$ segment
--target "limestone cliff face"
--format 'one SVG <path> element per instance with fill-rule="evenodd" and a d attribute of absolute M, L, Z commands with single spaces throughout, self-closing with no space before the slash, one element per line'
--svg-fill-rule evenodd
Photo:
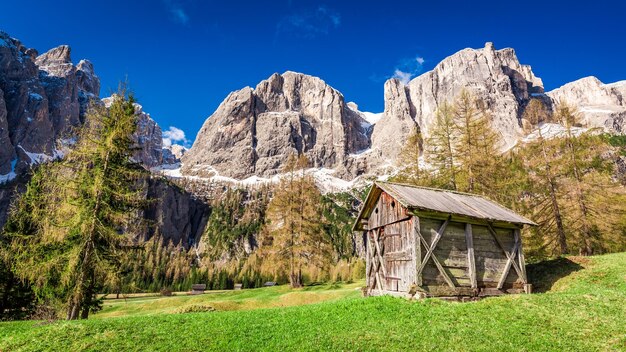
<path fill-rule="evenodd" d="M 163 164 L 168 165 L 176 164 L 180 162 L 182 158 L 187 151 L 185 147 L 177 144 L 173 144 L 168 146 L 163 146 L 162 152 L 163 158 Z"/>
<path fill-rule="evenodd" d="M 0 90 L 0 146 L 2 146 L 0 149 L 0 175 L 8 175 L 11 171 L 11 161 L 14 154 L 14 150 L 9 134 L 7 115 L 6 103 L 4 99 L 4 94 L 1 88 Z"/>
<path fill-rule="evenodd" d="M 3 147 L 0 153 L 0 177 L 9 178 L 9 174 L 16 175 L 28 169 L 32 164 L 52 159 L 55 155 L 56 141 L 61 138 L 70 138 L 71 128 L 81 124 L 90 97 L 96 98 L 99 94 L 99 79 L 94 73 L 92 64 L 87 61 L 81 61 L 76 67 L 72 64 L 70 56 L 71 50 L 65 44 L 40 55 L 33 49 L 26 48 L 21 42 L 0 31 L 0 129 L 0 141 Z"/>
<path fill-rule="evenodd" d="M 8 132 L 9 143 L 2 145 L 3 149 L 0 153 L 0 175 L 7 175 L 17 169 L 24 169 L 31 160 L 23 151 L 25 150 L 36 153 L 52 153 L 53 146 L 52 141 L 48 136 L 52 128 L 52 122 L 48 113 L 49 102 L 43 85 L 39 78 L 39 70 L 35 63 L 36 51 L 26 48 L 17 40 L 9 37 L 6 33 L 0 32 L 0 89 L 3 93 L 3 98 L 0 104 L 0 128 L 6 127 L 6 133 L 0 132 L 5 141 Z"/>
<path fill-rule="evenodd" d="M 149 221 L 152 225 L 142 238 L 138 238 L 139 241 L 148 240 L 158 234 L 165 243 L 171 242 L 173 244 L 188 248 L 199 243 L 210 214 L 210 206 L 194 197 L 189 193 L 180 188 L 173 185 L 161 178 L 151 178 L 147 180 L 147 199 L 153 200 L 142 216 Z"/>
<path fill-rule="evenodd" d="M 408 135 L 417 127 L 426 138 L 434 124 L 434 113 L 440 104 L 453 101 L 464 88 L 483 101 L 491 114 L 493 125 L 507 145 L 513 145 L 522 135 L 520 119 L 524 108 L 531 96 L 543 94 L 542 80 L 535 76 L 529 66 L 520 64 L 513 49 L 496 50 L 491 42 L 483 48 L 462 50 L 445 59 L 432 70 L 412 80 L 406 86 L 396 79 L 387 80 L 384 87 L 385 109 L 381 119 L 371 124 L 365 121 L 365 116 L 354 107 L 345 104 L 342 95 L 318 78 L 291 72 L 280 75 L 276 74 L 259 84 L 255 89 L 247 88 L 231 93 L 212 116 L 204 124 L 193 147 L 183 159 L 183 175 L 210 176 L 215 173 L 240 179 L 255 175 L 267 177 L 278 173 L 290 153 L 303 152 L 312 162 L 311 167 L 334 168 L 336 176 L 347 179 L 393 164 Z"/>
<path fill-rule="evenodd" d="M 464 49 L 443 60 L 434 69 L 411 80 L 406 86 L 396 79 L 391 79 L 385 83 L 385 109 L 383 117 L 374 127 L 372 135 L 372 145 L 373 153 L 378 155 L 379 159 L 395 159 L 408 134 L 418 125 L 424 136 L 428 136 L 434 124 L 434 112 L 444 101 L 452 102 L 464 88 L 484 101 L 493 118 L 492 122 L 507 144 L 513 144 L 522 135 L 519 120 L 524 106 L 533 94 L 543 93 L 542 81 L 532 73 L 530 66 L 520 64 L 514 50 L 510 48 L 496 50 L 492 43 L 487 43 L 485 47 L 480 49 Z"/>
<path fill-rule="evenodd" d="M 365 120 L 347 106 L 342 95 L 319 78 L 293 72 L 287 72 L 281 75 L 276 73 L 253 89 L 248 87 L 230 94 L 202 127 L 193 146 L 183 157 L 183 174 L 209 176 L 214 168 L 221 175 L 239 178 L 244 178 L 254 175 L 267 177 L 278 174 L 290 154 L 303 153 L 309 158 L 312 167 L 322 167 L 335 169 L 339 175 L 348 178 L 353 177 L 359 172 L 350 159 L 349 154 L 370 147 Z"/>
<path fill-rule="evenodd" d="M 4 182 L 21 174 L 34 164 L 51 160 L 59 155 L 56 149 L 58 141 L 73 138 L 73 129 L 83 123 L 90 103 L 99 104 L 100 81 L 94 70 L 93 64 L 87 60 L 82 60 L 76 65 L 72 64 L 70 47 L 66 45 L 58 46 L 41 55 L 35 50 L 24 47 L 21 42 L 0 31 L 0 146 L 0 182 Z M 135 136 L 137 151 L 134 158 L 149 168 L 160 165 L 162 161 L 162 137 L 161 130 L 154 120 L 137 104 L 138 127 Z"/>
<path fill-rule="evenodd" d="M 588 127 L 601 127 L 614 132 L 621 133 L 626 133 L 626 81 L 623 81 L 611 84 L 604 84 L 595 77 L 587 77 L 567 84 L 546 94 L 554 104 L 564 101 L 575 106 L 578 110 L 583 124 Z"/>
<path fill-rule="evenodd" d="M 73 138 L 73 128 L 83 124 L 89 103 L 106 104 L 110 99 L 99 100 L 100 81 L 91 62 L 82 59 L 77 65 L 72 64 L 70 46 L 62 45 L 39 56 L 36 50 L 27 48 L 4 32 L 0 32 L 0 228 L 4 225 L 11 202 L 24 189 L 29 177 L 27 172 L 33 164 L 49 161 L 61 155 L 55 150 L 60 140 Z M 147 239 L 157 233 L 165 240 L 188 247 L 200 238 L 210 208 L 186 192 L 159 178 L 151 178 L 146 175 L 146 196 L 153 200 L 143 214 L 154 226 L 145 235 Z M 135 110 L 138 120 L 137 131 L 134 136 L 136 151 L 133 158 L 148 168 L 160 165 L 163 161 L 162 136 L 160 126 L 137 104 Z M 175 150 L 172 154 L 181 155 L 182 151 Z M 171 156 L 172 160 L 177 161 L 176 156 Z"/>
<path fill-rule="evenodd" d="M 132 147 L 134 150 L 133 159 L 148 168 L 151 168 L 163 164 L 163 154 L 162 131 L 158 124 L 151 118 L 150 114 L 146 113 L 140 104 L 134 103 L 135 115 L 137 119 L 137 123 L 136 130 L 133 136 L 134 145 Z M 113 102 L 116 95 L 102 99 L 104 106 L 108 108 Z"/>

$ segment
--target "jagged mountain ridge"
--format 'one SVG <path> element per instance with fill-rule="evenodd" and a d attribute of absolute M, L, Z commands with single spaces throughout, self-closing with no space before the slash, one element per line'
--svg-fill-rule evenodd
<path fill-rule="evenodd" d="M 219 180 L 248 178 L 247 185 L 276 180 L 288 155 L 295 152 L 305 153 L 311 161 L 312 172 L 322 185 L 329 183 L 328 191 L 349 189 L 356 184 L 354 178 L 364 174 L 381 174 L 380 168 L 393 164 L 398 151 L 413 128 L 419 127 L 427 137 L 438 105 L 455 97 L 461 89 L 468 88 L 485 101 L 494 118 L 494 124 L 507 142 L 513 144 L 523 138 L 520 120 L 524 107 L 531 98 L 541 98 L 550 105 L 563 98 L 579 107 L 589 128 L 599 126 L 618 133 L 624 133 L 626 82 L 603 84 L 595 78 L 585 78 L 544 94 L 541 79 L 536 77 L 529 66 L 520 64 L 513 49 L 496 50 L 489 42 L 484 48 L 463 50 L 445 59 L 432 70 L 413 79 L 405 86 L 393 78 L 385 83 L 385 112 L 379 115 L 360 111 L 355 103 L 346 103 L 342 94 L 319 78 L 293 72 L 273 75 L 256 86 L 231 93 L 204 125 L 191 151 L 171 145 L 170 150 L 163 148 L 161 128 L 139 105 L 135 106 L 139 124 L 135 140 L 139 148 L 134 157 L 147 168 L 157 169 L 162 163 L 175 164 L 184 153 L 182 169 L 171 174 L 191 179 L 222 175 Z M 71 130 L 83 122 L 89 101 L 99 102 L 99 80 L 91 63 L 85 60 L 72 64 L 69 46 L 60 46 L 40 55 L 4 33 L 0 33 L 0 143 L 4 148 L 0 149 L 0 184 L 29 169 L 32 164 L 50 160 L 57 156 L 56 143 L 71 136 Z M 152 195 L 161 194 L 158 204 L 145 215 L 159 224 L 159 234 L 168 240 L 187 245 L 198 239 L 210 210 L 184 191 L 156 182 L 150 185 Z M 0 188 L 0 225 L 4 220 L 9 202 L 19 184 Z"/>
<path fill-rule="evenodd" d="M 195 176 L 212 176 L 216 169 L 220 175 L 237 178 L 245 178 L 253 175 L 267 177 L 277 174 L 291 153 L 305 153 L 314 167 L 333 168 L 342 177 L 354 177 L 359 174 L 359 167 L 347 156 L 369 147 L 367 123 L 361 116 L 348 107 L 344 100 L 343 95 L 319 78 L 289 71 L 281 75 L 276 73 L 253 88 L 246 87 L 229 95 L 202 127 L 193 146 L 183 159 L 183 174 Z"/>
<path fill-rule="evenodd" d="M 62 157 L 66 147 L 71 146 L 75 127 L 79 127 L 84 121 L 90 103 L 106 106 L 112 98 L 99 99 L 100 81 L 91 62 L 82 59 L 77 65 L 72 64 L 70 47 L 66 45 L 58 46 L 41 55 L 34 49 L 27 48 L 18 40 L 0 31 L 0 229 L 5 223 L 9 207 L 16 194 L 24 190 L 32 166 Z M 202 234 L 211 208 L 179 187 L 146 173 L 144 180 L 146 197 L 154 200 L 147 209 L 143 210 L 143 216 L 152 226 L 137 240 L 146 240 L 157 234 L 165 241 L 188 248 L 196 243 Z M 185 148 L 173 145 L 163 149 L 161 128 L 138 103 L 134 108 L 138 123 L 137 130 L 133 137 L 135 144 L 134 159 L 139 162 L 147 169 L 166 163 L 177 163 Z"/>
<path fill-rule="evenodd" d="M 589 127 L 598 127 L 619 133 L 626 133 L 626 81 L 621 81 L 609 84 L 605 84 L 595 77 L 591 76 L 580 79 L 569 83 L 545 94 L 551 99 L 553 103 L 562 100 L 572 103 L 582 114 L 584 124 Z"/>
<path fill-rule="evenodd" d="M 561 98 L 580 108 L 585 127 L 603 127 L 610 131 L 620 133 L 624 131 L 626 82 L 605 85 L 595 78 L 582 79 L 545 94 L 542 80 L 534 74 L 530 66 L 521 64 L 513 48 L 496 49 L 489 41 L 484 48 L 476 49 L 466 48 L 444 59 L 432 70 L 412 79 L 406 86 L 396 79 L 389 79 L 384 85 L 385 109 L 381 117 L 374 124 L 368 123 L 366 113 L 360 112 L 355 104 L 346 104 L 341 93 L 326 84 L 319 78 L 289 71 L 281 75 L 276 73 L 253 89 L 248 87 L 230 94 L 205 122 L 193 146 L 183 159 L 182 176 L 209 177 L 217 175 L 240 179 L 259 177 L 267 179 L 277 174 L 290 153 L 304 153 L 311 161 L 311 167 L 331 171 L 333 176 L 349 181 L 362 174 L 380 174 L 387 167 L 393 164 L 408 135 L 417 127 L 427 138 L 434 122 L 434 112 L 441 103 L 452 100 L 465 88 L 485 102 L 494 127 L 501 135 L 504 142 L 503 149 L 509 148 L 525 137 L 521 120 L 524 110 L 531 98 L 543 99 L 550 109 Z"/>
<path fill-rule="evenodd" d="M 93 72 L 93 67 L 89 61 L 81 61 L 76 67 L 71 63 L 69 46 L 59 46 L 39 56 L 37 50 L 26 48 L 19 40 L 9 37 L 5 32 L 0 32 L 0 141 L 3 147 L 0 151 L 0 177 L 19 174 L 25 170 L 32 164 L 53 158 L 56 154 L 55 141 L 68 133 L 72 127 L 81 124 L 81 112 L 84 114 L 89 97 L 99 95 L 99 79 Z"/>

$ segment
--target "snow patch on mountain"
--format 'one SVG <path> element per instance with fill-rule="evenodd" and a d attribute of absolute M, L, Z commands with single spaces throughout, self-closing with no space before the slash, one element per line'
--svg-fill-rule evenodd
<path fill-rule="evenodd" d="M 179 179 L 185 179 L 193 181 L 213 182 L 231 185 L 234 187 L 256 187 L 266 185 L 276 184 L 280 182 L 282 178 L 286 177 L 286 174 L 279 174 L 268 178 L 266 177 L 253 176 L 243 179 L 238 179 L 221 175 L 212 167 L 203 167 L 203 174 L 211 174 L 211 176 L 206 177 L 183 175 L 181 172 L 180 165 L 172 166 L 174 165 L 164 165 L 150 169 L 156 173 L 170 178 Z M 345 192 L 357 187 L 366 185 L 369 181 L 359 176 L 351 181 L 347 181 L 335 176 L 335 170 L 327 168 L 310 168 L 305 170 L 305 174 L 312 177 L 316 185 L 322 194 Z M 381 175 L 379 179 L 385 179 L 387 175 Z"/>
<path fill-rule="evenodd" d="M 537 129 L 522 139 L 522 143 L 529 143 L 538 140 L 541 135 L 544 139 L 563 138 L 567 136 L 568 132 L 567 128 L 559 124 L 551 123 L 544 123 L 539 126 L 539 129 Z M 577 127 L 573 127 L 570 129 L 573 136 L 579 136 L 589 130 L 588 128 Z"/>
<path fill-rule="evenodd" d="M 11 171 L 8 173 L 4 175 L 0 175 L 0 184 L 3 184 L 10 181 L 14 179 L 17 175 L 15 172 L 15 168 L 17 163 L 17 159 L 15 159 L 11 161 Z"/>
<path fill-rule="evenodd" d="M 349 109 L 355 112 L 361 116 L 367 123 L 368 124 L 363 127 L 367 128 L 370 127 L 374 125 L 383 117 L 383 112 L 377 113 L 368 112 L 364 111 L 359 111 L 358 106 L 355 102 L 350 102 L 346 104 Z"/>

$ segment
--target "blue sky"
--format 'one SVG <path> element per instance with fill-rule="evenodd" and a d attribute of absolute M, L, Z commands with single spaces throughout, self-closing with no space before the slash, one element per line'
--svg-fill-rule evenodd
<path fill-rule="evenodd" d="M 482 47 L 486 41 L 493 41 L 497 48 L 514 47 L 522 63 L 530 64 L 549 90 L 581 77 L 594 75 L 606 83 L 626 79 L 626 46 L 625 3 L 618 1 L 569 2 L 531 1 L 488 2 L 404 1 L 283 1 L 130 0 L 88 1 L 0 0 L 0 28 L 41 53 L 59 44 L 70 44 L 75 63 L 82 58 L 91 59 L 102 82 L 101 96 L 106 96 L 116 88 L 119 81 L 127 78 L 139 101 L 166 131 L 171 125 L 182 129 L 191 143 L 204 121 L 230 92 L 246 86 L 253 86 L 273 73 L 291 70 L 318 76 L 343 93 L 347 101 L 356 101 L 361 110 L 378 112 L 383 110 L 383 81 L 395 74 L 405 78 L 431 69 L 442 59 L 465 47 Z"/>

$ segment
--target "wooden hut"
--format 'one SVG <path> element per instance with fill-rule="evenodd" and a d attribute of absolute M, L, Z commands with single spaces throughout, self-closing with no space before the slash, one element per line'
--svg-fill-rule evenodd
<path fill-rule="evenodd" d="M 388 294 L 409 297 L 447 296 L 451 297 L 496 295 L 506 293 L 530 293 L 531 287 L 527 280 L 520 231 L 524 225 L 537 225 L 531 221 L 483 197 L 471 194 L 392 183 L 376 182 L 372 187 L 353 227 L 353 231 L 362 231 L 366 250 L 366 295 Z"/>

